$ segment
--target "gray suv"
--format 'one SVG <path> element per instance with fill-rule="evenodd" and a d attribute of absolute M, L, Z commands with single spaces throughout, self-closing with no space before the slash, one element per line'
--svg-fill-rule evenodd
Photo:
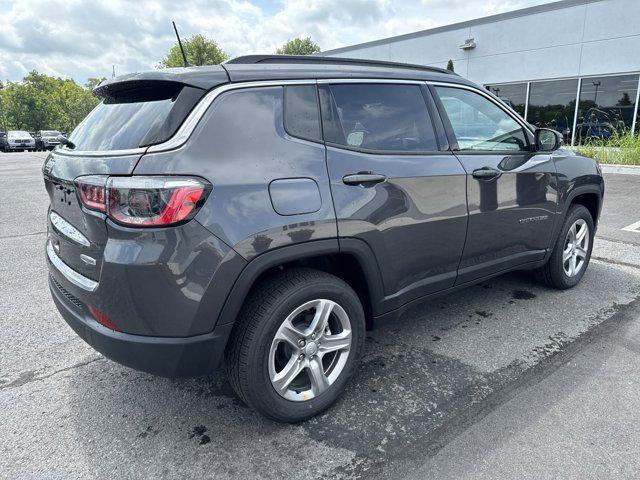
<path fill-rule="evenodd" d="M 336 400 L 355 371 L 363 349 L 366 328 L 382 320 L 396 318 L 415 304 L 512 270 L 532 270 L 545 283 L 558 289 L 576 286 L 588 265 L 605 186 L 597 162 L 561 148 L 561 136 L 552 130 L 535 130 L 500 100 L 478 86 L 446 70 L 391 63 L 321 57 L 251 56 L 234 59 L 223 65 L 154 71 L 110 79 L 94 90 L 103 100 L 47 159 L 42 169 L 50 201 L 46 249 L 51 294 L 61 314 L 80 337 L 106 356 L 126 366 L 164 376 L 205 375 L 223 364 L 233 388 L 244 402 L 275 421 L 298 422 L 323 411 Z"/>

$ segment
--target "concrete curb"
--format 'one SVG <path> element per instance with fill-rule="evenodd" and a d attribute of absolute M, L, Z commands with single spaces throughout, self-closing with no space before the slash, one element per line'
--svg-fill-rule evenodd
<path fill-rule="evenodd" d="M 603 173 L 616 174 L 640 175 L 640 165 L 629 165 L 607 164 L 601 164 L 601 166 Z"/>

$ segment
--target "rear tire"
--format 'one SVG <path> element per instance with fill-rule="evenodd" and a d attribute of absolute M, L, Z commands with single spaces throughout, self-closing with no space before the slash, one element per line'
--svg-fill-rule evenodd
<path fill-rule="evenodd" d="M 251 291 L 236 322 L 225 355 L 227 374 L 233 388 L 242 401 L 262 414 L 276 421 L 292 423 L 303 421 L 320 413 L 336 401 L 355 371 L 363 349 L 365 334 L 365 319 L 363 309 L 357 294 L 343 280 L 324 272 L 303 267 L 283 271 L 261 280 Z"/>
<path fill-rule="evenodd" d="M 534 271 L 535 279 L 548 286 L 559 289 L 565 289 L 572 288 L 580 282 L 588 266 L 591 255 L 595 230 L 593 219 L 588 209 L 581 205 L 572 205 L 567 213 L 562 227 L 548 261 L 545 265 Z"/>

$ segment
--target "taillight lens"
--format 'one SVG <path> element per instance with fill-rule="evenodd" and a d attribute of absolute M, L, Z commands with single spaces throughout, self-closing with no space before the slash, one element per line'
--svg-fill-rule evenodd
<path fill-rule="evenodd" d="M 82 202 L 88 209 L 106 212 L 106 189 L 105 184 L 107 176 L 95 176 L 84 176 L 76 180 L 76 187 Z"/>
<path fill-rule="evenodd" d="M 188 177 L 153 177 L 149 176 L 119 177 L 102 177 L 102 186 L 104 190 L 102 196 L 96 189 L 99 182 L 97 175 L 88 177 L 79 177 L 76 181 L 81 199 L 86 208 L 105 212 L 114 222 L 128 226 L 169 226 L 185 222 L 193 218 L 206 199 L 211 189 L 211 185 L 200 179 Z"/>

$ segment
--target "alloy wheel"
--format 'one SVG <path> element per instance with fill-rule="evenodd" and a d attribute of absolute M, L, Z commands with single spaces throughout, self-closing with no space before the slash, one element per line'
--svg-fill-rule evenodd
<path fill-rule="evenodd" d="M 562 255 L 564 272 L 569 277 L 575 277 L 583 268 L 587 259 L 590 238 L 589 233 L 589 227 L 586 221 L 580 218 L 574 222 L 568 231 L 565 240 L 565 244 Z"/>
<path fill-rule="evenodd" d="M 322 394 L 334 383 L 343 371 L 348 359 L 351 348 L 352 332 L 350 320 L 344 309 L 336 302 L 326 299 L 316 299 L 299 306 L 287 316 L 275 334 L 269 353 L 268 366 L 271 383 L 277 393 L 288 400 L 297 401 L 307 401 Z"/>

